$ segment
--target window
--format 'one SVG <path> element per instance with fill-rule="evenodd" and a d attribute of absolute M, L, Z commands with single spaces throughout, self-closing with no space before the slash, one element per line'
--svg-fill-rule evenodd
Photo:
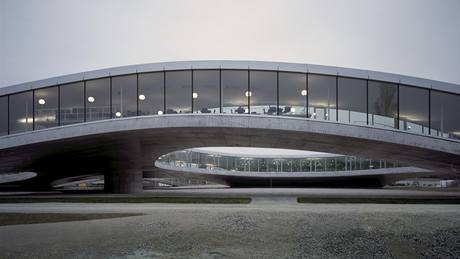
<path fill-rule="evenodd" d="M 268 71 L 250 71 L 250 108 L 251 114 L 270 114 L 274 111 L 276 116 L 277 102 L 277 73 Z"/>
<path fill-rule="evenodd" d="M 84 82 L 77 82 L 71 84 L 61 85 L 59 90 L 60 94 L 60 125 L 66 125 L 84 122 L 85 111 L 84 108 L 85 97 L 84 94 Z"/>
<path fill-rule="evenodd" d="M 194 113 L 220 113 L 220 76 L 218 70 L 197 70 L 193 72 L 193 91 L 192 95 L 193 101 L 193 107 Z"/>
<path fill-rule="evenodd" d="M 366 98 L 367 84 L 366 80 L 355 79 L 339 77 L 338 80 L 338 120 L 339 122 L 355 124 L 367 124 L 367 107 Z"/>
<path fill-rule="evenodd" d="M 166 102 L 166 113 L 170 114 L 185 113 L 190 113 L 191 111 L 192 94 L 191 89 L 191 71 L 173 71 L 171 72 L 165 72 L 166 82 L 165 80 Z"/>
<path fill-rule="evenodd" d="M 397 85 L 395 84 L 373 81 L 369 81 L 368 92 L 368 107 L 369 111 L 368 118 L 370 125 L 382 127 L 397 128 L 397 99 L 398 101 Z"/>
<path fill-rule="evenodd" d="M 9 113 L 9 118 L 10 134 L 13 134 L 27 131 L 31 131 L 33 128 L 33 92 L 31 91 L 10 95 L 9 109 L 10 115 Z"/>
<path fill-rule="evenodd" d="M 48 87 L 50 88 L 39 89 L 34 91 L 34 117 L 35 129 L 41 129 L 58 126 L 58 87 Z"/>
<path fill-rule="evenodd" d="M 249 113 L 249 108 L 248 106 L 251 93 L 249 92 L 248 85 L 248 70 L 222 70 L 222 109 L 223 113 L 229 113 L 242 114 Z"/>
<path fill-rule="evenodd" d="M 443 137 L 447 137 L 456 139 L 460 139 L 460 118 L 459 114 L 460 108 L 460 95 L 451 94 L 432 90 L 431 93 L 431 135 Z"/>
<path fill-rule="evenodd" d="M 112 78 L 112 118 L 127 117 L 133 116 L 137 116 L 137 75 L 128 75 L 126 76 L 118 76 Z"/>
<path fill-rule="evenodd" d="M 279 114 L 285 116 L 306 116 L 307 112 L 306 110 L 307 100 L 306 78 L 306 74 L 298 73 L 279 72 Z M 276 114 L 276 110 L 271 109 L 270 113 Z"/>
<path fill-rule="evenodd" d="M 138 90 L 139 96 L 138 95 L 139 109 L 139 115 L 160 115 L 164 113 L 164 72 L 157 72 L 155 73 L 147 73 L 139 74 Z"/>
<path fill-rule="evenodd" d="M 429 120 L 429 91 L 426 89 L 424 89 L 401 85 L 399 89 L 399 116 L 400 120 L 399 124 L 399 128 L 407 131 L 425 134 L 428 134 Z"/>
<path fill-rule="evenodd" d="M 110 94 L 110 78 L 101 79 L 86 81 L 86 94 L 85 98 L 86 106 L 86 121 L 91 121 L 107 119 L 111 119 Z"/>
<path fill-rule="evenodd" d="M 9 134 L 8 133 L 8 96 L 4 96 L 0 97 L 0 136 Z"/>
<path fill-rule="evenodd" d="M 336 77 L 332 76 L 316 75 L 308 74 L 308 93 L 309 117 L 313 119 L 324 120 L 329 120 L 336 121 Z"/>

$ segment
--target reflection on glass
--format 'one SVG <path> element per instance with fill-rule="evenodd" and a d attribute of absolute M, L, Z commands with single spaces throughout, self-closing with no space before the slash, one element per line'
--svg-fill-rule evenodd
<path fill-rule="evenodd" d="M 317 75 L 309 74 L 308 77 L 308 103 L 309 107 L 308 112 L 308 116 L 313 119 L 324 120 L 329 120 L 336 121 L 336 77 L 332 76 Z"/>
<path fill-rule="evenodd" d="M 0 136 L 9 134 L 8 133 L 8 96 L 4 96 L 0 97 Z"/>
<path fill-rule="evenodd" d="M 86 121 L 91 121 L 107 119 L 111 119 L 110 94 L 110 78 L 101 79 L 86 81 Z"/>
<path fill-rule="evenodd" d="M 137 79 L 136 75 L 129 75 L 125 76 L 118 76 L 112 78 L 112 118 L 128 117 L 137 115 Z"/>
<path fill-rule="evenodd" d="M 220 113 L 220 76 L 218 70 L 195 70 L 193 77 L 193 91 L 192 95 L 193 101 L 193 107 L 194 113 Z"/>
<path fill-rule="evenodd" d="M 339 77 L 338 80 L 338 120 L 339 122 L 355 124 L 367 124 L 366 91 L 367 84 L 366 80 L 355 79 Z"/>
<path fill-rule="evenodd" d="M 307 74 L 299 73 L 279 72 L 279 115 L 288 116 L 306 116 L 307 112 L 306 108 L 307 102 L 306 75 Z M 276 110 L 271 109 L 269 115 L 276 115 Z"/>
<path fill-rule="evenodd" d="M 192 92 L 191 94 L 191 70 L 185 71 L 176 71 L 166 72 L 166 82 L 165 80 L 166 88 L 166 114 L 191 113 Z"/>
<path fill-rule="evenodd" d="M 13 134 L 27 131 L 31 131 L 33 128 L 33 95 L 32 91 L 25 92 L 11 95 L 10 94 L 9 111 L 9 120 L 10 134 Z"/>
<path fill-rule="evenodd" d="M 138 98 L 139 106 L 139 115 L 160 115 L 164 113 L 164 72 L 156 72 L 154 73 L 147 73 L 139 74 L 139 81 L 138 85 L 139 89 L 139 94 Z"/>
<path fill-rule="evenodd" d="M 369 112 L 368 116 L 369 124 L 375 126 L 382 127 L 397 128 L 397 103 L 398 97 L 396 84 L 387 83 L 375 81 L 369 81 L 368 92 L 368 106 Z"/>
<path fill-rule="evenodd" d="M 35 130 L 40 129 L 58 126 L 58 87 L 48 87 L 50 88 L 39 89 L 34 91 L 35 108 L 34 114 Z"/>
<path fill-rule="evenodd" d="M 84 82 L 78 82 L 76 83 L 68 84 L 60 86 L 60 125 L 66 125 L 84 122 L 85 111 L 84 108 L 84 103 L 85 99 L 84 94 Z"/>
<path fill-rule="evenodd" d="M 274 110 L 276 116 L 277 102 L 277 72 L 259 71 L 250 71 L 250 108 L 251 114 L 267 114 L 272 115 Z"/>
<path fill-rule="evenodd" d="M 251 94 L 248 88 L 248 70 L 222 70 L 222 109 L 223 113 L 231 113 L 242 114 L 249 113 L 249 108 L 248 106 L 249 98 Z"/>
<path fill-rule="evenodd" d="M 451 94 L 432 90 L 431 93 L 431 135 L 456 139 L 460 139 L 460 121 L 459 117 L 460 105 L 460 95 Z"/>
<path fill-rule="evenodd" d="M 400 120 L 399 125 L 399 129 L 417 133 L 428 134 L 429 132 L 428 128 L 429 126 L 429 91 L 426 89 L 417 88 L 413 87 L 400 85 L 399 92 L 399 116 Z"/>

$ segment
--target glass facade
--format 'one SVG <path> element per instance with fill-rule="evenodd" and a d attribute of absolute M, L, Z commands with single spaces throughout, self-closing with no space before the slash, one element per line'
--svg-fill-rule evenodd
<path fill-rule="evenodd" d="M 248 81 L 248 70 L 224 70 L 221 72 L 222 88 L 222 113 L 239 114 L 245 114 L 249 113 L 249 101 L 251 93 L 249 90 Z"/>
<path fill-rule="evenodd" d="M 197 70 L 193 72 L 193 91 L 192 95 L 193 103 L 193 113 L 220 113 L 220 70 Z"/>
<path fill-rule="evenodd" d="M 336 121 L 337 116 L 336 105 L 336 77 L 332 76 L 328 76 L 312 74 L 308 74 L 308 109 L 309 117 L 313 119 L 324 120 L 329 120 Z"/>
<path fill-rule="evenodd" d="M 138 95 L 139 115 L 162 115 L 164 112 L 164 72 L 157 72 L 153 73 L 143 73 L 138 75 Z"/>
<path fill-rule="evenodd" d="M 457 112 L 460 108 L 460 95 L 419 87 L 372 80 L 326 75 L 292 72 L 225 69 L 199 69 L 140 73 L 89 80 L 41 88 L 29 91 L 0 96 L 0 135 L 4 135 L 90 121 L 141 115 L 153 115 L 189 113 L 202 113 L 253 114 L 307 117 L 311 119 L 335 121 L 357 125 L 366 125 L 402 130 L 419 134 L 429 134 L 443 138 L 460 139 L 460 120 Z M 279 164 L 271 160 L 260 165 L 265 169 Z M 246 165 L 252 166 L 249 160 Z"/>
<path fill-rule="evenodd" d="M 191 79 L 191 71 L 174 71 L 170 72 L 165 72 L 166 106 L 166 114 L 190 113 L 191 111 L 192 96 Z"/>
<path fill-rule="evenodd" d="M 34 91 L 34 127 L 36 130 L 45 128 L 54 127 L 59 125 L 59 116 L 58 99 L 59 91 L 57 85 L 56 87 L 52 87 L 40 89 Z"/>
<path fill-rule="evenodd" d="M 398 97 L 398 88 L 396 84 L 387 83 L 374 81 L 369 81 L 368 90 L 368 119 L 369 125 L 380 127 L 397 128 L 398 126 L 397 119 L 398 121 L 398 109 L 397 105 Z"/>
<path fill-rule="evenodd" d="M 15 94 L 9 96 L 10 101 L 9 102 L 9 130 L 10 134 L 13 134 L 33 130 L 33 92 L 31 91 Z"/>
<path fill-rule="evenodd" d="M 101 79 L 86 81 L 85 87 L 86 97 L 85 95 L 86 111 L 86 121 L 93 121 L 107 119 L 111 119 L 111 107 L 110 105 L 111 101 L 110 97 L 111 93 L 110 88 L 110 77 Z"/>
<path fill-rule="evenodd" d="M 112 77 L 112 118 L 128 117 L 133 116 L 137 116 L 137 75 L 132 75 Z"/>
<path fill-rule="evenodd" d="M 338 80 L 338 121 L 344 123 L 367 125 L 367 106 L 366 95 L 367 81 L 363 80 L 347 78 L 339 77 Z"/>
<path fill-rule="evenodd" d="M 250 71 L 250 98 L 250 108 L 251 114 L 269 114 L 274 111 L 276 115 L 277 105 L 277 72 L 261 71 Z"/>
<path fill-rule="evenodd" d="M 84 82 L 78 82 L 76 83 L 68 84 L 60 86 L 59 95 L 60 93 L 60 125 L 66 125 L 84 122 L 85 118 L 85 106 Z"/>
<path fill-rule="evenodd" d="M 307 91 L 306 74 L 300 73 L 279 72 L 279 115 L 288 116 L 307 116 Z M 271 110 L 269 114 L 272 115 L 276 115 L 276 111 Z"/>
<path fill-rule="evenodd" d="M 399 129 L 424 134 L 429 134 L 429 91 L 426 89 L 417 88 L 408 86 L 400 85 L 399 90 Z"/>

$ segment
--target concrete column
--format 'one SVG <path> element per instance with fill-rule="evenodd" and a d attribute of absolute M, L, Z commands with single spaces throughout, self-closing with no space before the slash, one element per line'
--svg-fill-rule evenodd
<path fill-rule="evenodd" d="M 107 172 L 104 177 L 105 187 L 105 192 L 116 193 L 122 193 L 126 194 L 131 193 L 141 193 L 143 190 L 143 173 L 141 169 L 124 169 L 118 168 L 113 171 Z"/>

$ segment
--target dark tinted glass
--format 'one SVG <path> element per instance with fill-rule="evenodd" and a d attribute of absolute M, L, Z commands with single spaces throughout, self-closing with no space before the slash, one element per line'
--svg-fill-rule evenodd
<path fill-rule="evenodd" d="M 86 95 L 85 99 L 86 105 L 86 121 L 91 121 L 107 119 L 111 118 L 110 97 L 110 78 L 105 78 L 101 79 L 86 81 Z"/>
<path fill-rule="evenodd" d="M 271 114 L 274 110 L 276 113 L 277 103 L 277 72 L 261 71 L 250 71 L 250 108 L 251 114 Z"/>
<path fill-rule="evenodd" d="M 398 98 L 397 93 L 397 85 L 388 83 L 373 81 L 369 81 L 368 94 L 369 124 L 375 126 L 384 127 L 397 128 L 397 102 Z"/>
<path fill-rule="evenodd" d="M 164 72 L 157 72 L 155 73 L 147 73 L 139 74 L 139 97 L 138 95 L 139 103 L 139 115 L 160 115 L 164 113 Z"/>
<path fill-rule="evenodd" d="M 4 97 L 0 97 L 0 136 L 9 134 L 8 133 L 8 96 L 2 96 Z"/>
<path fill-rule="evenodd" d="M 420 133 L 428 134 L 429 120 L 429 91 L 426 89 L 417 88 L 413 87 L 400 85 L 399 92 L 399 115 L 400 121 L 399 128 L 405 130 L 413 132 Z"/>
<path fill-rule="evenodd" d="M 460 139 L 460 117 L 459 113 L 460 109 L 460 95 L 450 94 L 432 90 L 431 93 L 431 134 L 435 136 L 447 137 L 456 139 Z"/>
<path fill-rule="evenodd" d="M 173 71 L 171 72 L 165 72 L 166 82 L 165 80 L 166 88 L 166 113 L 170 114 L 183 113 L 190 113 L 191 111 L 192 94 L 191 89 L 191 71 Z"/>
<path fill-rule="evenodd" d="M 34 99 L 35 103 L 34 110 L 34 119 L 35 125 L 34 127 L 36 130 L 46 128 L 58 126 L 58 87 L 48 87 L 50 88 L 39 89 L 34 91 L 34 95 L 35 95 Z"/>
<path fill-rule="evenodd" d="M 133 116 L 137 116 L 137 75 L 129 75 L 127 76 L 118 76 L 112 78 L 112 118 L 127 117 Z"/>
<path fill-rule="evenodd" d="M 306 110 L 307 93 L 306 86 L 306 74 L 299 73 L 295 73 L 279 72 L 279 103 L 280 115 L 299 116 L 303 116 L 307 115 Z M 273 113 L 276 114 L 276 109 Z"/>
<path fill-rule="evenodd" d="M 339 106 L 338 115 L 338 121 L 346 123 L 359 124 L 367 124 L 367 117 L 366 108 L 367 104 L 366 97 L 366 90 L 367 84 L 366 80 L 346 78 L 338 77 L 338 108 Z"/>
<path fill-rule="evenodd" d="M 33 95 L 32 91 L 31 91 L 10 95 L 9 112 L 10 112 L 9 117 L 10 134 L 22 132 L 29 131 L 33 129 Z"/>
<path fill-rule="evenodd" d="M 223 113 L 232 113 L 243 114 L 249 112 L 248 106 L 249 96 L 250 95 L 248 87 L 248 70 L 222 70 L 222 109 Z"/>
<path fill-rule="evenodd" d="M 193 100 L 193 107 L 194 113 L 220 113 L 220 78 L 218 70 L 198 70 L 193 72 L 193 92 L 192 96 Z"/>
<path fill-rule="evenodd" d="M 78 82 L 76 83 L 68 84 L 60 86 L 60 125 L 66 125 L 84 122 L 84 118 L 85 114 L 84 105 L 85 100 L 84 91 L 84 82 Z"/>
<path fill-rule="evenodd" d="M 315 75 L 309 74 L 308 77 L 308 97 L 309 113 L 309 117 L 313 119 L 326 120 L 336 120 L 336 77 L 332 76 Z"/>

